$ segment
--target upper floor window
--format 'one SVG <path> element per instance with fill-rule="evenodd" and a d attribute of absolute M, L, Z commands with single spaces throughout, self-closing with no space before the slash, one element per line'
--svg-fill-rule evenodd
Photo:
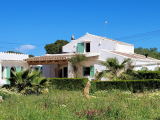
<path fill-rule="evenodd" d="M 86 52 L 90 52 L 90 43 L 86 43 Z"/>

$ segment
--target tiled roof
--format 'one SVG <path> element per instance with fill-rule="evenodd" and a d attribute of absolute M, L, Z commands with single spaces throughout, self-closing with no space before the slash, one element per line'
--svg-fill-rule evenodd
<path fill-rule="evenodd" d="M 108 40 L 116 42 L 120 44 L 128 45 L 133 46 L 135 45 L 123 42 L 116 40 L 108 38 L 95 35 L 89 34 L 87 34 L 98 38 L 105 40 Z"/>
<path fill-rule="evenodd" d="M 23 60 L 28 61 L 37 61 L 52 60 L 67 60 L 71 57 L 75 55 L 77 53 L 70 53 L 66 54 L 48 54 L 41 56 L 37 57 L 33 57 L 25 59 Z M 99 56 L 99 53 L 84 53 L 86 56 L 87 57 Z"/>
<path fill-rule="evenodd" d="M 146 56 L 138 54 L 132 53 L 124 53 L 116 51 L 110 51 L 110 52 L 118 54 L 129 58 L 138 59 L 151 60 L 159 60 L 154 58 L 148 57 L 146 59 Z"/>

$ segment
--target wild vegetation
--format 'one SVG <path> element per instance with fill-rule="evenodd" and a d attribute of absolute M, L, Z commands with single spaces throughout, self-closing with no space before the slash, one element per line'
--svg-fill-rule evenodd
<path fill-rule="evenodd" d="M 101 120 L 105 119 L 114 120 L 120 119 L 121 120 L 139 120 L 150 119 L 159 120 L 160 116 L 159 111 L 160 113 L 160 92 L 157 90 L 151 92 L 139 93 L 133 93 L 129 91 L 109 90 L 111 91 L 101 91 L 95 92 L 95 94 L 90 97 L 90 100 L 87 100 L 83 95 L 81 91 L 72 91 L 50 90 L 50 92 L 43 95 L 35 96 L 37 95 L 28 95 L 30 96 L 19 95 L 3 92 L 0 88 L 0 95 L 5 94 L 4 102 L 0 103 L 0 113 L 1 119 L 10 119 L 15 120 L 20 119 L 33 120 L 31 119 L 42 120 L 51 120 L 55 119 L 57 120 L 61 119 L 72 120 Z"/>

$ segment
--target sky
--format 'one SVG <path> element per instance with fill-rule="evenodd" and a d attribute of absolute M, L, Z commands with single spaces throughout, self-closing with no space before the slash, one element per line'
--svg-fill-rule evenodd
<path fill-rule="evenodd" d="M 105 21 L 107 21 L 106 28 L 106 37 L 109 38 L 118 40 L 129 43 L 134 44 L 135 48 L 140 47 L 146 48 L 157 47 L 160 52 L 160 0 L 0 0 L 0 52 L 10 51 L 14 51 L 21 52 L 27 54 L 32 54 L 36 56 L 40 56 L 46 53 L 44 48 L 46 44 L 54 43 L 56 40 L 61 39 L 66 40 L 70 42 L 72 34 L 77 39 L 87 33 L 105 37 Z"/>

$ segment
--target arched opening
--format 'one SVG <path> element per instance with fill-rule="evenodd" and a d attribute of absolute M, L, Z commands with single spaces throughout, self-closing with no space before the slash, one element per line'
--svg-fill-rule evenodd
<path fill-rule="evenodd" d="M 12 74 L 12 70 L 14 72 L 16 72 L 16 68 L 15 67 L 11 67 L 10 75 L 12 75 L 9 77 L 14 77 L 13 72 Z"/>

